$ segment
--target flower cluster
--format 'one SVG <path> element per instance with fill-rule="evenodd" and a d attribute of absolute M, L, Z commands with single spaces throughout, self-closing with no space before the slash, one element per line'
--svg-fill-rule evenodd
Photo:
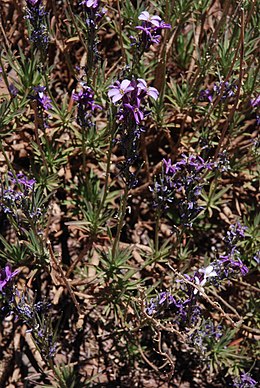
<path fill-rule="evenodd" d="M 236 224 L 231 225 L 224 239 L 225 244 L 226 246 L 226 250 L 225 255 L 221 255 L 218 261 L 218 265 L 222 268 L 222 272 L 224 273 L 225 277 L 228 277 L 230 273 L 240 272 L 243 277 L 248 272 L 248 268 L 242 263 L 240 256 L 240 251 L 238 247 L 238 243 L 245 237 L 245 233 L 246 227 L 237 222 Z"/>
<path fill-rule="evenodd" d="M 83 128 L 88 128 L 92 126 L 93 126 L 92 119 L 91 121 L 93 112 L 97 109 L 102 109 L 102 107 L 94 102 L 94 94 L 93 90 L 89 87 L 88 87 L 86 83 L 82 82 L 81 81 L 82 90 L 81 90 L 77 93 L 73 93 L 73 100 L 77 102 L 77 123 Z"/>
<path fill-rule="evenodd" d="M 260 104 L 260 95 L 257 96 L 257 97 L 250 100 L 251 104 L 252 107 L 254 108 L 259 106 Z"/>
<path fill-rule="evenodd" d="M 232 83 L 220 81 L 220 82 L 214 84 L 213 89 L 213 90 L 206 89 L 200 91 L 198 98 L 199 101 L 208 101 L 212 103 L 215 96 L 221 95 L 221 101 L 224 101 L 231 98 L 231 97 L 235 96 L 238 87 L 234 82 Z"/>
<path fill-rule="evenodd" d="M 104 15 L 106 11 L 105 11 L 103 7 L 100 11 L 100 0 L 83 0 L 80 4 L 84 6 L 86 20 L 85 18 L 85 22 L 88 36 L 87 42 L 88 46 L 88 56 L 85 71 L 90 80 L 93 68 L 99 57 L 97 46 L 97 37 L 96 35 L 97 25 Z"/>
<path fill-rule="evenodd" d="M 171 319 L 171 322 L 175 323 L 181 328 L 196 324 L 201 311 L 199 307 L 192 296 L 190 297 L 188 288 L 183 287 L 184 297 L 182 296 L 175 299 L 172 294 L 166 291 L 159 293 L 155 298 L 151 298 L 149 302 L 146 305 L 146 313 L 151 316 L 158 316 L 161 314 L 165 314 L 167 310 Z"/>
<path fill-rule="evenodd" d="M 233 387 L 236 388 L 252 388 L 257 386 L 257 381 L 252 378 L 249 373 L 243 373 L 241 376 L 234 379 L 234 383 Z"/>
<path fill-rule="evenodd" d="M 159 16 L 155 15 L 150 15 L 147 11 L 143 11 L 139 16 L 138 19 L 142 22 L 141 26 L 137 26 L 136 29 L 141 32 L 138 41 L 135 37 L 131 36 L 132 41 L 132 45 L 136 45 L 138 49 L 141 53 L 147 51 L 152 44 L 160 44 L 160 34 L 163 29 L 170 29 L 171 25 L 164 22 Z"/>
<path fill-rule="evenodd" d="M 51 103 L 51 99 L 49 98 L 45 92 L 46 92 L 46 88 L 42 86 L 37 86 L 33 88 L 33 89 L 35 93 L 36 94 L 34 98 L 36 99 L 38 104 L 42 109 L 47 111 L 52 107 Z"/>
<path fill-rule="evenodd" d="M 125 79 L 121 82 L 116 80 L 115 84 L 109 87 L 108 95 L 112 100 L 114 104 L 120 101 L 121 105 L 121 109 L 119 111 L 119 120 L 124 121 L 134 120 L 138 126 L 144 118 L 147 113 L 143 108 L 142 110 L 142 105 L 145 105 L 145 100 L 146 96 L 152 97 L 155 100 L 157 100 L 159 93 L 157 89 L 153 87 L 148 87 L 146 81 L 142 79 L 132 80 Z"/>
<path fill-rule="evenodd" d="M 203 287 L 207 282 L 211 280 L 211 278 L 216 277 L 218 276 L 217 272 L 214 270 L 214 266 L 210 265 L 205 268 L 203 268 L 199 269 L 197 273 L 195 273 L 194 277 L 194 281 L 196 285 L 200 286 L 201 289 L 204 293 L 204 289 Z M 195 295 L 199 292 L 198 289 L 194 289 L 194 295 Z"/>
<path fill-rule="evenodd" d="M 35 47 L 40 49 L 43 57 L 44 57 L 48 46 L 49 40 L 46 24 L 46 13 L 42 4 L 42 0 L 27 0 L 26 14 L 25 18 L 29 20 L 31 27 L 31 32 L 30 39 L 33 43 Z"/>
<path fill-rule="evenodd" d="M 248 272 L 248 268 L 242 263 L 241 259 L 237 258 L 236 259 L 228 258 L 221 256 L 221 259 L 213 261 L 211 264 L 204 268 L 202 268 L 197 271 L 191 276 L 185 274 L 186 278 L 200 288 L 202 292 L 205 292 L 204 287 L 207 284 L 213 283 L 217 287 L 221 280 L 228 278 L 230 274 L 234 274 L 238 273 L 244 276 Z M 199 290 L 194 287 L 192 291 L 194 295 L 200 294 Z"/>
<path fill-rule="evenodd" d="M 227 279 L 230 275 L 239 274 L 243 276 L 248 273 L 248 268 L 244 265 L 239 256 L 239 251 L 235 243 L 239 237 L 244 237 L 244 233 L 245 229 L 239 222 L 235 225 L 231 225 L 230 229 L 227 233 L 226 240 L 229 244 L 227 246 L 229 250 L 226 255 L 220 256 L 220 259 L 213 261 L 211 264 L 204 268 L 201 268 L 197 271 L 191 276 L 186 274 L 185 277 L 191 282 L 192 282 L 201 289 L 202 292 L 205 292 L 204 285 L 213 283 L 217 287 L 222 280 Z M 196 288 L 194 286 L 192 291 L 194 295 L 200 294 L 199 290 Z"/>
<path fill-rule="evenodd" d="M 225 237 L 224 240 L 227 248 L 232 254 L 237 248 L 237 243 L 242 239 L 245 237 L 245 232 L 247 229 L 247 227 L 240 224 L 242 223 L 238 222 L 236 224 L 232 224 L 227 232 Z"/>
<path fill-rule="evenodd" d="M 121 81 L 117 81 L 109 87 L 108 95 L 117 107 L 117 115 L 119 126 L 117 134 L 120 139 L 121 150 L 124 157 L 124 162 L 119 165 L 121 173 L 129 188 L 134 187 L 137 183 L 135 175 L 131 170 L 131 168 L 138 160 L 138 149 L 140 136 L 144 129 L 142 126 L 143 119 L 150 113 L 147 109 L 147 97 L 152 97 L 155 101 L 158 97 L 159 93 L 155 87 L 148 87 L 146 81 L 142 79 L 132 80 L 125 79 Z"/>
<path fill-rule="evenodd" d="M 154 206 L 165 211 L 172 203 L 177 211 L 178 211 L 181 223 L 186 226 L 191 226 L 193 221 L 202 208 L 198 204 L 198 199 L 201 193 L 203 182 L 203 176 L 207 171 L 212 169 L 212 163 L 206 162 L 200 156 L 190 155 L 191 156 L 182 155 L 182 160 L 174 164 L 172 164 L 171 160 L 163 160 L 163 166 L 162 173 L 157 181 L 150 190 L 154 193 Z"/>
<path fill-rule="evenodd" d="M 0 270 L 0 292 L 5 292 L 5 288 L 9 288 L 7 287 L 12 283 L 12 279 L 19 273 L 19 270 L 16 270 L 12 272 L 12 268 L 10 264 L 6 264 L 5 268 Z"/>
<path fill-rule="evenodd" d="M 203 354 L 203 355 L 207 355 L 205 354 L 212 349 L 212 344 L 218 341 L 222 336 L 223 335 L 222 330 L 222 326 L 220 325 L 215 326 L 212 320 L 208 319 L 207 320 L 203 319 L 198 328 L 191 332 L 189 336 L 189 340 L 192 345 L 199 350 L 199 352 Z"/>
<path fill-rule="evenodd" d="M 213 87 L 213 89 L 216 94 L 217 95 L 221 95 L 221 100 L 225 100 L 235 96 L 238 87 L 234 82 L 230 83 L 226 81 L 227 82 L 220 81 L 219 83 L 215 83 Z"/>
<path fill-rule="evenodd" d="M 165 308 L 173 303 L 174 303 L 174 299 L 172 295 L 168 292 L 161 292 L 155 297 L 157 298 L 151 298 L 149 302 L 146 307 L 146 311 L 148 315 L 154 315 L 154 314 L 159 312 L 161 308 L 165 309 Z"/>
<path fill-rule="evenodd" d="M 188 289 L 188 295 L 189 295 L 191 299 L 195 297 L 200 295 L 205 292 L 204 286 L 208 284 L 214 283 L 214 285 L 217 285 L 219 281 L 219 270 L 218 272 L 219 267 L 217 262 L 214 262 L 204 268 L 201 268 L 193 273 L 192 275 L 185 274 L 184 277 L 190 282 L 199 287 L 200 291 L 196 288 L 182 280 L 178 281 L 182 284 L 182 289 Z"/>
<path fill-rule="evenodd" d="M 35 220 L 39 218 L 42 214 L 42 211 L 37 205 L 33 199 L 34 197 L 35 185 L 36 181 L 34 179 L 30 179 L 23 174 L 18 174 L 15 176 L 9 171 L 7 179 L 7 189 L 3 189 L 0 198 L 0 206 L 5 214 L 10 215 L 17 225 L 21 226 L 26 223 L 26 219 Z"/>
<path fill-rule="evenodd" d="M 98 7 L 99 3 L 99 1 L 97 0 L 84 0 L 79 4 L 83 4 L 88 8 L 96 9 Z"/>
<path fill-rule="evenodd" d="M 26 294 L 21 295 L 18 291 L 16 294 L 16 299 L 19 298 L 18 302 L 14 301 L 11 304 L 11 312 L 15 315 L 17 319 L 21 320 L 28 328 L 27 332 L 30 332 L 35 343 L 41 354 L 44 359 L 49 359 L 53 358 L 56 352 L 56 348 L 57 346 L 54 340 L 53 330 L 49 313 L 50 304 L 46 301 L 42 301 L 35 303 L 35 301 Z"/>

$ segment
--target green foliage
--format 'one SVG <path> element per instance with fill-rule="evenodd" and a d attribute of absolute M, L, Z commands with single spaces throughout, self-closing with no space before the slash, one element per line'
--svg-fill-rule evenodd
<path fill-rule="evenodd" d="M 18 78 L 18 80 L 14 78 L 12 80 L 14 85 L 22 96 L 26 95 L 27 96 L 31 91 L 34 86 L 37 86 L 42 83 L 42 76 L 39 67 L 39 57 L 36 52 L 32 53 L 31 59 L 24 55 L 24 53 L 19 46 L 19 56 L 15 57 L 11 54 L 7 52 L 6 60 L 13 69 L 15 73 Z"/>
<path fill-rule="evenodd" d="M 224 334 L 218 342 L 212 343 L 210 353 L 209 351 L 210 363 L 210 371 L 218 373 L 225 368 L 227 368 L 228 373 L 233 376 L 234 371 L 242 361 L 247 359 L 246 355 L 242 355 L 237 346 L 231 344 L 232 340 L 233 340 L 237 330 L 226 329 Z"/>
<path fill-rule="evenodd" d="M 225 187 L 219 190 L 218 191 L 218 186 L 216 182 L 212 181 L 210 185 L 208 193 L 207 194 L 206 189 L 203 189 L 201 195 L 202 199 L 200 201 L 201 206 L 205 207 L 205 209 L 208 213 L 210 218 L 211 217 L 213 216 L 213 211 L 216 210 L 220 211 L 220 209 L 219 205 L 226 203 L 226 200 L 222 197 L 230 190 L 231 186 Z"/>
<path fill-rule="evenodd" d="M 5 238 L 1 235 L 0 236 L 0 240 L 3 247 L 0 251 L 0 257 L 3 258 L 5 263 L 8 262 L 17 266 L 24 265 L 28 262 L 28 251 L 25 245 L 21 242 L 19 240 L 15 243 L 8 243 Z"/>
<path fill-rule="evenodd" d="M 0 244 L 1 319 L 5 313 L 5 305 L 18 301 L 21 286 L 34 296 L 25 308 L 46 296 L 55 302 L 46 316 L 38 314 L 33 328 L 28 325 L 29 310 L 25 311 L 22 322 L 31 331 L 45 326 L 47 334 L 54 333 L 57 357 L 45 357 L 40 367 L 15 319 L 3 320 L 0 334 L 5 348 L 11 344 L 10 332 L 15 338 L 15 349 L 26 353 L 29 359 L 22 357 L 18 366 L 21 379 L 35 367 L 37 384 L 50 383 L 57 388 L 141 385 L 148 377 L 154 386 L 169 384 L 193 384 L 196 367 L 201 364 L 197 384 L 217 386 L 219 376 L 224 387 L 227 378 L 252 370 L 259 351 L 255 340 L 259 334 L 258 270 L 260 237 L 257 190 L 259 181 L 259 140 L 257 136 L 259 116 L 258 3 L 250 1 L 236 2 L 201 0 L 103 2 L 107 14 L 82 2 L 67 0 L 63 2 L 47 2 L 46 24 L 50 33 L 49 48 L 44 52 L 27 38 L 34 32 L 27 18 L 28 30 L 24 29 L 24 16 L 18 8 L 13 12 L 9 2 L 3 7 L 2 30 L 4 49 L 1 54 L 0 87 L 4 87 L 0 103 L 0 172 L 33 176 L 37 182 L 31 193 L 26 184 L 22 195 L 17 179 L 12 181 L 10 193 L 3 177 L 0 193 L 0 211 L 4 221 L 1 225 Z M 131 106 L 135 93 L 142 100 L 140 89 L 128 95 L 130 102 L 126 105 L 125 91 L 121 87 L 116 105 L 108 95 L 108 88 L 116 82 L 141 78 L 160 91 L 159 98 L 145 106 L 141 123 L 135 122 L 143 104 Z M 213 168 L 199 177 L 191 159 L 187 167 L 187 181 L 155 181 L 161 172 L 163 158 L 176 168 L 176 162 L 184 162 L 183 155 L 200 157 Z M 149 36 L 135 27 L 146 24 L 138 18 L 142 11 L 148 11 L 154 26 L 159 23 L 157 16 L 173 27 L 159 32 L 161 43 L 152 42 L 149 48 L 132 44 L 135 37 L 146 40 Z M 222 336 L 205 334 L 207 320 L 216 328 L 222 322 Z M 35 90 L 36 85 L 45 87 L 47 101 L 51 100 L 52 107 L 47 107 Z M 224 81 L 233 85 L 235 93 L 219 94 L 218 86 Z M 86 94 L 80 101 L 72 95 L 88 88 L 94 93 L 93 102 Z M 36 346 L 42 355 L 49 350 L 46 338 Z M 245 236 L 233 227 L 237 220 L 246 226 Z M 157 203 L 151 194 L 153 182 L 159 185 Z M 137 180 L 133 186 L 126 181 L 124 169 Z M 192 340 L 192 333 L 202 337 L 203 348 Z M 3 203 L 5 193 L 11 202 L 11 210 Z M 181 216 L 182 207 L 187 211 L 189 224 Z M 148 310 L 149 303 L 159 304 L 152 313 Z M 124 143 L 125 136 L 134 134 L 133 141 Z M 191 191 L 189 183 L 194 181 L 197 190 Z M 172 297 L 164 304 L 164 292 Z M 60 319 L 54 330 L 53 321 L 59 315 Z M 19 93 L 12 93 L 12 83 Z M 135 143 L 134 154 L 128 152 Z M 42 210 L 30 215 L 32 209 Z M 174 365 L 174 376 L 169 372 Z"/>

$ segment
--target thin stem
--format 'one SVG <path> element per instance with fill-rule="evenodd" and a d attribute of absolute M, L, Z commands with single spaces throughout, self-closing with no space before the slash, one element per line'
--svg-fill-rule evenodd
<path fill-rule="evenodd" d="M 98 215 L 100 215 L 100 213 L 104 205 L 108 192 L 108 187 L 110 172 L 109 174 L 113 146 L 113 142 L 116 130 L 116 122 L 114 119 L 115 115 L 112 108 L 111 112 L 110 113 L 109 127 L 110 137 L 109 147 L 107 155 L 106 171 L 105 176 L 105 181 L 103 190 L 103 194 L 99 205 L 98 211 Z"/>
<path fill-rule="evenodd" d="M 117 7 L 119 19 L 119 35 L 121 50 L 122 54 L 122 58 L 125 65 L 126 63 L 126 55 L 123 43 L 122 26 L 122 20 L 120 7 L 119 2 L 119 0 L 117 0 Z"/>
<path fill-rule="evenodd" d="M 99 206 L 98 211 L 98 215 L 100 215 L 100 213 L 105 203 L 108 192 L 108 187 L 110 166 L 112 153 L 113 140 L 113 136 L 111 136 L 109 149 L 107 155 L 106 171 L 105 176 L 105 181 L 101 200 Z"/>
<path fill-rule="evenodd" d="M 157 256 L 159 249 L 159 231 L 160 219 L 161 213 L 160 209 L 157 213 L 156 219 L 155 230 L 155 257 Z"/>
<path fill-rule="evenodd" d="M 68 4 L 68 9 L 74 25 L 80 40 L 87 54 L 88 52 L 88 48 L 85 43 L 84 38 L 83 40 L 82 35 L 78 27 L 77 21 L 74 15 L 70 2 L 70 0 L 66 0 L 67 6 Z"/>
<path fill-rule="evenodd" d="M 62 279 L 74 303 L 79 315 L 81 315 L 81 311 L 80 306 L 76 299 L 71 287 L 63 271 L 63 270 L 58 262 L 55 257 L 50 241 L 48 241 L 48 246 L 50 255 L 53 262 L 57 269 L 58 269 Z"/>
<path fill-rule="evenodd" d="M 244 11 L 245 10 L 241 9 L 241 30 L 239 42 L 237 49 L 235 53 L 231 68 L 228 75 L 227 79 L 230 75 L 235 63 L 235 61 L 238 55 L 239 50 L 240 48 L 240 66 L 239 79 L 237 92 L 235 101 L 233 107 L 230 112 L 229 116 L 222 131 L 221 135 L 216 151 L 215 150 L 214 160 L 216 160 L 220 151 L 227 131 L 233 119 L 235 112 L 237 108 L 240 95 L 241 88 L 244 71 L 243 67 L 244 53 Z M 223 83 L 222 87 L 225 84 Z"/>
<path fill-rule="evenodd" d="M 83 159 L 82 158 L 83 175 L 84 176 L 86 177 L 86 127 L 83 127 L 82 130 L 82 157 Z"/>
<path fill-rule="evenodd" d="M 40 153 L 42 157 L 44 166 L 48 175 L 49 171 L 49 170 L 46 158 L 41 145 L 38 132 L 40 126 L 39 125 L 39 118 L 38 114 L 37 101 L 33 101 L 32 103 L 32 107 L 34 111 L 34 129 L 36 142 L 38 146 Z"/>
<path fill-rule="evenodd" d="M 118 248 L 119 243 L 122 229 L 125 215 L 126 211 L 127 200 L 128 194 L 128 188 L 129 187 L 125 186 L 123 196 L 122 196 L 120 212 L 118 225 L 117 226 L 117 230 L 115 238 L 113 243 L 112 250 L 112 259 L 114 262 L 115 258 L 115 255 Z"/>

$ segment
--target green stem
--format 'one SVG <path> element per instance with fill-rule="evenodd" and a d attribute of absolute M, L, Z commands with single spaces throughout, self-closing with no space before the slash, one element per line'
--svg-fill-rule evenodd
<path fill-rule="evenodd" d="M 160 220 L 161 212 L 160 209 L 157 213 L 156 219 L 155 230 L 155 256 L 156 258 L 159 251 L 159 230 Z"/>
<path fill-rule="evenodd" d="M 105 202 L 108 193 L 109 175 L 112 152 L 114 136 L 115 136 L 116 127 L 116 123 L 114 119 L 111 119 L 109 123 L 109 128 L 111 128 L 110 135 L 109 149 L 108 150 L 106 167 L 105 180 L 102 197 L 98 208 L 98 219 L 99 217 Z M 114 117 L 113 111 L 111 111 L 111 113 L 110 117 Z"/>
<path fill-rule="evenodd" d="M 127 200 L 128 194 L 128 188 L 129 187 L 125 186 L 123 195 L 121 201 L 120 213 L 119 217 L 119 221 L 117 226 L 117 230 L 116 234 L 112 248 L 112 260 L 114 261 L 115 259 L 115 255 L 117 251 L 120 239 L 122 229 L 125 215 L 126 211 Z"/>
<path fill-rule="evenodd" d="M 82 156 L 83 160 L 82 158 L 83 173 L 83 177 L 86 177 L 86 129 L 84 126 L 82 129 Z"/>
<path fill-rule="evenodd" d="M 106 170 L 105 177 L 105 181 L 104 185 L 102 198 L 99 205 L 98 211 L 98 215 L 100 215 L 100 213 L 104 205 L 108 192 L 108 188 L 109 174 L 111 159 L 112 154 L 113 136 L 111 136 L 110 144 L 107 156 Z"/>

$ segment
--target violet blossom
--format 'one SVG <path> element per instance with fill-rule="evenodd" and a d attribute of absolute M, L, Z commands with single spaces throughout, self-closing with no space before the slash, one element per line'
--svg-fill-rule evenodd
<path fill-rule="evenodd" d="M 51 317 L 49 310 L 51 305 L 46 300 L 35 303 L 35 300 L 30 297 L 27 293 L 23 294 L 17 293 L 16 298 L 19 299 L 16 303 L 11 303 L 11 312 L 27 326 L 27 333 L 29 332 L 31 335 L 33 340 L 40 352 L 42 357 L 45 359 L 52 359 L 55 355 L 57 349 L 57 345 L 54 340 L 54 331 L 52 326 Z"/>
<path fill-rule="evenodd" d="M 146 95 L 156 100 L 158 99 L 159 93 L 157 89 L 153 87 L 147 87 L 147 84 L 145 80 L 139 78 L 137 81 L 133 79 L 133 80 L 124 79 L 123 81 L 117 81 L 112 85 L 109 86 L 108 96 L 110 97 L 115 105 L 119 100 L 123 110 L 121 112 L 120 116 L 123 120 L 128 114 L 130 112 L 132 117 L 138 125 L 142 121 L 145 115 L 142 109 L 141 105 L 146 104 Z"/>
<path fill-rule="evenodd" d="M 202 102 L 209 101 L 211 104 L 213 100 L 213 97 L 212 92 L 208 89 L 204 89 L 206 90 L 201 90 L 199 93 L 198 100 Z"/>
<path fill-rule="evenodd" d="M 1 270 L 0 271 L 0 292 L 2 292 L 5 287 L 9 284 L 10 284 L 12 279 L 21 271 L 17 270 L 16 270 L 12 272 L 12 268 L 10 264 L 6 264 L 5 268 Z"/>
<path fill-rule="evenodd" d="M 159 93 L 157 89 L 153 87 L 148 87 L 146 81 L 142 79 L 138 78 L 137 81 L 138 81 L 137 88 L 138 88 L 142 91 L 147 95 L 151 97 L 155 100 L 157 100 L 159 95 Z M 142 94 L 140 91 L 140 95 Z"/>
<path fill-rule="evenodd" d="M 243 373 L 241 376 L 234 379 L 234 388 L 252 388 L 257 386 L 257 381 L 252 378 L 249 373 Z"/>
<path fill-rule="evenodd" d="M 51 100 L 47 95 L 45 92 L 46 91 L 46 87 L 42 86 L 37 86 L 33 88 L 36 95 L 35 99 L 36 99 L 40 107 L 47 111 L 47 109 L 48 111 L 51 107 L 52 109 Z"/>
<path fill-rule="evenodd" d="M 135 37 L 131 36 L 132 41 L 132 45 L 136 46 L 139 59 L 144 52 L 148 50 L 151 44 L 160 44 L 160 36 L 161 30 L 166 29 L 170 29 L 171 25 L 166 23 L 157 15 L 150 15 L 147 11 L 143 11 L 138 18 L 142 23 L 140 26 L 136 26 L 136 29 L 142 33 L 138 37 L 138 41 Z"/>
<path fill-rule="evenodd" d="M 98 7 L 99 3 L 99 1 L 97 0 L 84 0 L 79 4 L 84 4 L 86 7 L 95 9 L 96 8 Z"/>
<path fill-rule="evenodd" d="M 259 106 L 260 104 L 260 95 L 257 96 L 257 97 L 250 100 L 251 106 L 254 108 Z"/>
<path fill-rule="evenodd" d="M 205 89 L 200 91 L 198 96 L 198 100 L 202 102 L 207 102 L 208 100 L 211 104 L 212 103 L 215 96 L 217 96 L 221 94 L 221 101 L 224 101 L 229 99 L 235 96 L 238 87 L 233 81 L 232 83 L 220 81 L 220 82 L 214 84 L 213 88 L 212 90 L 208 89 Z"/>
<path fill-rule="evenodd" d="M 87 128 L 89 129 L 94 127 L 95 125 L 92 120 L 93 116 L 93 112 L 97 109 L 102 109 L 101 105 L 96 104 L 94 100 L 94 92 L 86 83 L 82 82 L 81 83 L 82 89 L 77 93 L 73 93 L 72 98 L 73 96 L 73 100 L 77 102 L 77 122 L 81 127 L 86 129 Z"/>
<path fill-rule="evenodd" d="M 133 166 L 135 170 L 140 164 L 138 150 L 141 132 L 145 131 L 142 124 L 146 116 L 150 113 L 147 108 L 147 96 L 157 100 L 159 93 L 155 87 L 148 87 L 146 81 L 140 78 L 136 80 L 133 78 L 132 80 L 126 79 L 117 81 L 112 85 L 109 86 L 108 95 L 112 102 L 117 108 L 117 112 L 116 116 L 118 121 L 118 128 L 116 142 L 120 143 L 121 150 L 125 160 L 118 165 L 122 176 L 129 188 L 133 187 L 137 184 L 137 180 L 132 170 Z"/>
<path fill-rule="evenodd" d="M 36 181 L 34 178 L 30 179 L 22 173 L 18 173 L 15 177 L 12 172 L 8 172 L 8 177 L 9 175 L 10 181 L 14 184 L 18 184 L 24 188 L 25 189 L 33 190 Z"/>
<path fill-rule="evenodd" d="M 154 200 L 153 205 L 161 214 L 170 208 L 179 215 L 179 221 L 185 226 L 192 226 L 192 222 L 203 208 L 197 203 L 202 190 L 204 173 L 212 169 L 213 164 L 205 161 L 200 156 L 190 155 L 191 156 L 182 155 L 182 158 L 179 162 L 172 164 L 171 160 L 163 160 L 162 172 L 157 179 L 156 183 L 150 189 L 153 193 Z"/>
<path fill-rule="evenodd" d="M 206 319 L 205 321 L 204 317 L 198 328 L 195 328 L 195 330 L 191 330 L 191 334 L 188 334 L 189 338 L 189 342 L 198 349 L 200 353 L 204 355 L 212 349 L 212 344 L 219 341 L 219 340 L 223 335 L 222 330 L 222 326 L 220 325 L 214 325 L 214 322 L 210 319 Z"/>
<path fill-rule="evenodd" d="M 28 219 L 32 220 L 37 221 L 42 214 L 42 210 L 37 206 L 37 202 L 34 197 L 35 193 L 35 179 L 30 179 L 23 174 L 19 172 L 15 177 L 10 171 L 7 176 L 9 178 L 6 180 L 7 188 L 2 190 L 0 197 L 0 207 L 4 213 L 11 217 L 16 223 L 18 227 L 22 229 L 28 221 Z"/>
<path fill-rule="evenodd" d="M 138 19 L 142 21 L 144 21 L 150 23 L 154 26 L 157 27 L 159 27 L 162 20 L 159 16 L 155 15 L 151 15 L 146 11 L 142 11 L 138 18 Z"/>
<path fill-rule="evenodd" d="M 30 39 L 34 46 L 41 51 L 42 60 L 45 58 L 49 41 L 48 30 L 47 32 L 46 14 L 45 10 L 42 4 L 42 0 L 27 0 L 26 14 L 25 18 L 29 20 L 31 27 L 31 32 Z"/>
<path fill-rule="evenodd" d="M 109 88 L 108 95 L 112 100 L 113 103 L 115 103 L 121 99 L 123 98 L 123 96 L 130 92 L 134 90 L 134 88 L 135 87 L 131 86 L 131 81 L 126 79 L 121 82 L 121 84 L 118 80 L 113 86 L 112 84 Z"/>

